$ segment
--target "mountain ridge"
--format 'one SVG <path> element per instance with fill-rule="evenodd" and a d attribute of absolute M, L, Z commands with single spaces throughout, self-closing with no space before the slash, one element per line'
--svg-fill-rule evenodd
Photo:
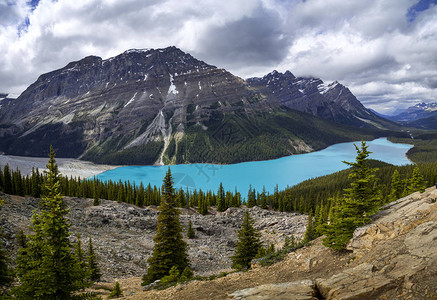
<path fill-rule="evenodd" d="M 323 93 L 327 95 L 322 97 L 318 88 L 324 82 L 314 79 L 300 79 L 300 85 L 286 81 L 291 78 L 296 79 L 290 72 L 283 74 L 276 86 L 285 85 L 290 92 L 280 94 L 283 98 L 274 96 L 277 89 L 262 85 L 267 76 L 277 76 L 279 72 L 273 72 L 258 80 L 252 79 L 246 81 L 224 70 L 208 64 L 173 46 L 162 49 L 131 49 L 107 60 L 92 55 L 68 64 L 63 68 L 42 75 L 15 100 L 4 103 L 0 110 L 0 150 L 8 154 L 32 156 L 45 155 L 49 144 L 53 143 L 60 157 L 76 157 L 100 163 L 119 164 L 151 164 L 201 162 L 212 162 L 225 163 L 273 158 L 321 148 L 333 143 L 382 134 L 377 128 L 394 128 L 390 123 L 374 115 L 364 108 L 348 89 L 339 84 L 324 87 Z M 283 99 L 287 95 L 289 101 L 297 88 L 312 96 L 296 101 L 319 102 L 314 108 L 299 109 Z M 330 105 L 330 98 L 336 98 L 343 106 L 338 117 L 335 113 L 339 105 Z M 344 109 L 344 101 L 352 103 L 350 112 Z M 325 139 L 317 140 L 317 136 L 330 136 L 332 140 Z M 279 150 L 272 146 L 279 143 Z M 350 126 L 366 128 L 361 130 Z M 256 151 L 261 154 L 248 153 Z M 343 93 L 347 96 L 339 97 Z"/>

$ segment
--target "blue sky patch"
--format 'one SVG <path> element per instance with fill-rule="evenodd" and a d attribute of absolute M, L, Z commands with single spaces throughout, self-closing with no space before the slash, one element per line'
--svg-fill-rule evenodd
<path fill-rule="evenodd" d="M 417 16 L 418 15 L 423 11 L 428 10 L 431 5 L 435 5 L 437 4 L 437 0 L 421 0 L 418 2 L 410 7 L 406 15 L 409 22 L 413 22 Z"/>

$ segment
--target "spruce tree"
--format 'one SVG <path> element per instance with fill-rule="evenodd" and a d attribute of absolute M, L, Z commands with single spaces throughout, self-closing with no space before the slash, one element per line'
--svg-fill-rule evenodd
<path fill-rule="evenodd" d="M 152 256 L 148 261 L 149 265 L 147 272 L 143 277 L 143 285 L 149 284 L 169 274 L 170 269 L 175 266 L 180 274 L 189 264 L 187 252 L 187 245 L 183 239 L 182 232 L 182 228 L 179 219 L 179 212 L 176 206 L 173 185 L 173 179 L 169 168 L 163 182 L 161 197 L 161 203 L 159 207 L 158 224 L 157 232 L 153 242 L 155 243 Z"/>
<path fill-rule="evenodd" d="M 75 254 L 77 262 L 76 267 L 77 268 L 76 272 L 77 272 L 79 276 L 78 281 L 77 283 L 79 287 L 84 288 L 90 285 L 88 284 L 87 279 L 87 264 L 85 260 L 85 256 L 84 252 L 82 248 L 82 244 L 80 234 L 77 234 L 77 241 L 75 245 Z"/>
<path fill-rule="evenodd" d="M 11 172 L 8 164 L 7 163 L 4 167 L 3 176 L 3 189 L 4 193 L 8 194 L 12 194 L 13 193 L 13 189 L 12 178 Z"/>
<path fill-rule="evenodd" d="M 117 281 L 114 286 L 111 292 L 108 297 L 110 299 L 114 298 L 118 298 L 122 296 L 122 294 L 123 294 L 121 289 L 120 286 L 119 282 Z"/>
<path fill-rule="evenodd" d="M 349 176 L 352 181 L 349 188 L 344 189 L 344 194 L 336 206 L 333 207 L 329 225 L 324 226 L 324 233 L 326 236 L 322 244 L 333 249 L 344 250 L 347 243 L 353 235 L 354 230 L 358 227 L 363 225 L 369 222 L 369 218 L 377 209 L 380 204 L 380 194 L 376 187 L 376 178 L 372 173 L 376 171 L 368 166 L 368 157 L 370 153 L 367 149 L 368 147 L 363 140 L 360 148 L 355 145 L 357 152 L 356 162 L 343 162 L 353 167 Z"/>
<path fill-rule="evenodd" d="M 391 181 L 391 191 L 389 197 L 389 201 L 393 201 L 398 199 L 402 197 L 403 189 L 403 185 L 401 180 L 400 179 L 400 175 L 398 171 L 399 170 L 395 170 L 392 176 Z"/>
<path fill-rule="evenodd" d="M 6 251 L 3 249 L 3 245 L 0 240 L 0 299 L 3 294 L 4 294 L 6 290 L 9 286 L 13 279 L 13 275 L 12 271 L 8 266 L 8 259 L 6 255 Z M 4 201 L 5 200 L 0 200 L 0 210 Z M 0 227 L 0 238 L 2 235 L 2 230 Z"/>
<path fill-rule="evenodd" d="M 218 212 L 222 212 L 226 210 L 227 209 L 225 199 L 225 192 L 222 183 L 220 182 L 219 190 L 218 191 L 217 195 L 218 199 L 217 206 L 217 210 Z"/>
<path fill-rule="evenodd" d="M 47 165 L 48 170 L 46 178 L 44 196 L 41 201 L 41 213 L 34 212 L 32 219 L 32 224 L 31 228 L 34 233 L 28 236 L 28 240 L 25 248 L 20 250 L 16 261 L 17 269 L 17 274 L 20 280 L 20 285 L 13 290 L 18 298 L 33 299 L 69 299 L 72 293 L 82 288 L 77 284 L 81 279 L 77 271 L 77 261 L 73 253 L 73 248 L 69 240 L 70 235 L 69 230 L 70 224 L 65 216 L 68 212 L 60 192 L 59 174 L 57 165 L 54 157 L 55 155 L 52 147 L 50 147 L 49 161 Z"/>
<path fill-rule="evenodd" d="M 253 190 L 251 185 L 250 185 L 248 193 L 247 206 L 249 208 L 254 207 L 256 204 L 256 193 L 254 188 Z"/>
<path fill-rule="evenodd" d="M 192 227 L 192 223 L 190 219 L 189 222 L 187 230 L 187 236 L 190 240 L 191 239 L 195 238 L 195 233 Z"/>
<path fill-rule="evenodd" d="M 423 176 L 420 171 L 418 166 L 416 166 L 413 171 L 413 175 L 409 182 L 408 190 L 408 194 L 410 194 L 417 191 L 424 192 L 425 190 L 425 186 Z"/>
<path fill-rule="evenodd" d="M 236 247 L 235 254 L 231 257 L 232 261 L 232 267 L 236 269 L 245 269 L 250 268 L 252 259 L 255 258 L 259 250 L 262 246 L 260 239 L 260 233 L 254 228 L 253 224 L 254 222 L 250 215 L 248 211 L 246 211 L 240 230 L 238 232 L 238 239 Z"/>
<path fill-rule="evenodd" d="M 88 279 L 92 282 L 96 282 L 100 280 L 102 276 L 101 272 L 99 266 L 98 268 L 97 259 L 94 250 L 91 237 L 89 238 L 88 249 L 87 263 L 88 271 L 88 276 L 87 274 Z"/>
<path fill-rule="evenodd" d="M 263 190 L 260 196 L 260 202 L 261 202 L 260 204 L 261 208 L 266 209 L 267 209 L 267 196 L 265 186 L 263 186 Z"/>
<path fill-rule="evenodd" d="M 313 223 L 312 211 L 308 214 L 306 231 L 305 232 L 304 240 L 306 243 L 309 242 L 315 238 L 315 232 L 314 228 Z"/>

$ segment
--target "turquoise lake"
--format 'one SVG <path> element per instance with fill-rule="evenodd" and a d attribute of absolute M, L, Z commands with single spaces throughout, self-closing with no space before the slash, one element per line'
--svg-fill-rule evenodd
<path fill-rule="evenodd" d="M 217 191 L 221 181 L 225 189 L 234 191 L 235 187 L 245 198 L 250 185 L 258 191 L 262 190 L 264 185 L 268 192 L 272 193 L 276 185 L 281 189 L 292 186 L 305 180 L 333 173 L 348 168 L 342 161 L 354 162 L 357 153 L 354 144 L 360 146 L 361 141 L 336 144 L 319 151 L 306 154 L 294 155 L 272 160 L 249 162 L 228 165 L 200 164 L 170 165 L 176 188 L 211 190 Z M 96 175 L 99 180 L 129 181 L 138 185 L 142 182 L 146 187 L 149 183 L 160 187 L 168 166 L 127 166 L 118 168 Z M 404 155 L 413 145 L 392 143 L 385 138 L 381 138 L 367 142 L 368 150 L 372 152 L 370 158 L 379 160 L 396 165 L 404 165 L 412 163 Z"/>

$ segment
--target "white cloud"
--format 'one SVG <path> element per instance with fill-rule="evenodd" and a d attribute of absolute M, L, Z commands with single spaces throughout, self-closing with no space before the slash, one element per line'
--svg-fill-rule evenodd
<path fill-rule="evenodd" d="M 91 54 L 107 58 L 131 48 L 159 48 L 174 45 L 209 63 L 225 68 L 242 77 L 261 76 L 274 69 L 291 71 L 296 75 L 309 75 L 320 77 L 325 81 L 339 80 L 350 88 L 364 104 L 385 109 L 395 106 L 406 106 L 415 101 L 437 101 L 437 8 L 434 4 L 428 9 L 417 13 L 413 22 L 408 22 L 407 11 L 419 0 L 377 0 L 355 1 L 333 0 L 264 0 L 206 1 L 100 0 L 41 0 L 35 10 L 31 10 L 26 0 L 0 0 L 0 91 L 19 94 L 41 74 L 64 66 L 69 62 Z M 17 34 L 27 18 L 30 24 L 26 31 Z"/>

